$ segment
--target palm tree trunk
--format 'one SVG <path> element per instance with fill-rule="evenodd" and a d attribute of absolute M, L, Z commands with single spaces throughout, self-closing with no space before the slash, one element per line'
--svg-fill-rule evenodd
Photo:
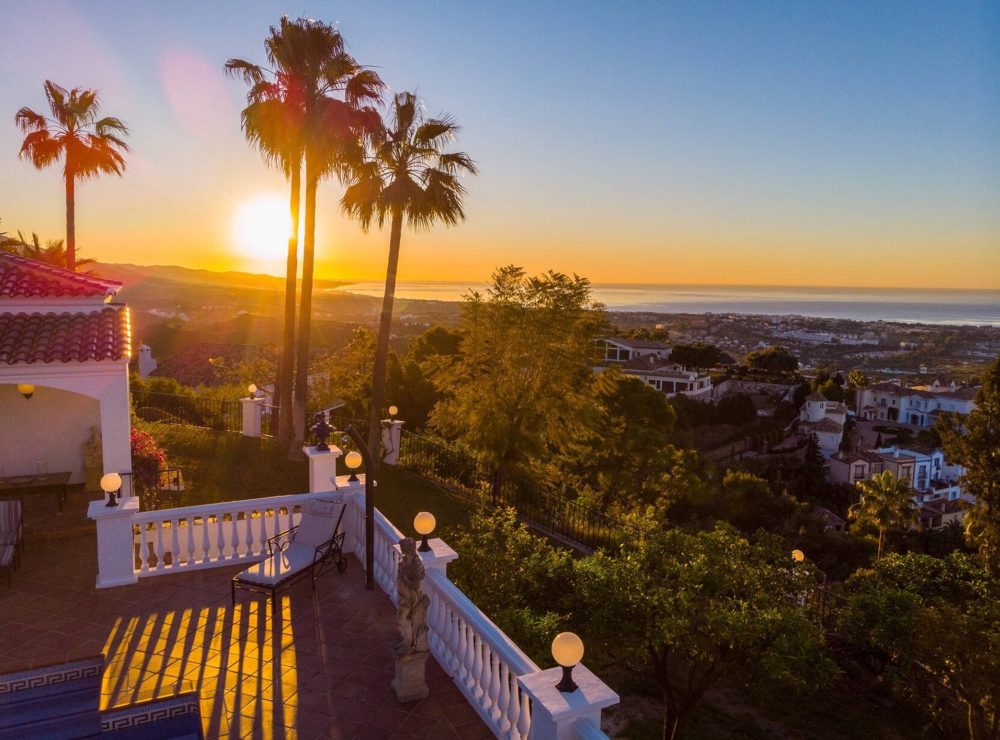
<path fill-rule="evenodd" d="M 879 535 L 877 551 L 876 561 L 880 560 L 882 552 L 884 535 L 885 528 L 880 526 L 879 529 Z"/>
<path fill-rule="evenodd" d="M 65 178 L 67 240 L 66 247 L 66 268 L 74 272 L 76 268 L 75 253 L 75 176 L 71 174 L 67 174 Z"/>
<path fill-rule="evenodd" d="M 286 266 L 285 303 L 282 356 L 276 386 L 276 396 L 278 407 L 278 435 L 280 443 L 286 447 L 290 445 L 292 438 L 292 407 L 295 343 L 295 320 L 297 275 L 298 267 L 297 260 L 301 186 L 301 162 L 291 171 L 290 182 L 291 187 L 290 202 L 291 232 L 289 236 Z"/>
<path fill-rule="evenodd" d="M 318 174 L 308 153 L 306 159 L 305 208 L 305 226 L 303 256 L 303 271 L 300 303 L 293 406 L 293 424 L 292 439 L 289 455 L 298 458 L 300 449 L 306 438 L 306 410 L 310 345 L 311 314 L 314 262 L 316 196 L 318 184 Z"/>
<path fill-rule="evenodd" d="M 371 459 L 377 463 L 381 461 L 380 449 L 381 441 L 381 419 L 382 409 L 385 399 L 386 368 L 388 355 L 401 236 L 403 216 L 401 208 L 394 208 L 392 216 L 389 251 L 383 302 L 374 364 L 371 401 L 369 419 L 368 445 Z"/>

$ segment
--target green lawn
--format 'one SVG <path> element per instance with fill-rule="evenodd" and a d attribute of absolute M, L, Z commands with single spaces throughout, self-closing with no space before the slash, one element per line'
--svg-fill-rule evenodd
<path fill-rule="evenodd" d="M 195 427 L 140 421 L 141 427 L 152 434 L 165 449 L 169 466 L 181 468 L 186 489 L 180 505 L 194 505 L 234 500 L 300 493 L 308 490 L 308 463 L 290 461 L 271 439 L 260 439 Z M 425 479 L 400 468 L 385 465 L 375 492 L 376 505 L 403 533 L 412 533 L 412 521 L 418 511 L 429 511 L 436 516 L 439 533 L 465 525 L 475 505 L 436 486 Z"/>

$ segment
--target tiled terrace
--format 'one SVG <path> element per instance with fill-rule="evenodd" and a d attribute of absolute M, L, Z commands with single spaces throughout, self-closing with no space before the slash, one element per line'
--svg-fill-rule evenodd
<path fill-rule="evenodd" d="M 400 705 L 388 685 L 394 672 L 390 646 L 394 636 L 394 609 L 382 590 L 365 591 L 362 568 L 352 556 L 346 573 L 328 572 L 320 578 L 314 595 L 307 580 L 295 585 L 282 599 L 277 620 L 265 600 L 239 592 L 235 609 L 230 604 L 229 578 L 240 568 L 228 567 L 142 579 L 138 585 L 96 590 L 96 537 L 90 533 L 62 539 L 30 541 L 12 588 L 0 583 L 0 673 L 101 653 L 107 655 L 101 708 L 193 689 L 199 692 L 205 737 L 388 738 L 488 738 L 492 735 L 432 656 L 428 661 L 427 679 L 431 692 L 426 700 Z"/>

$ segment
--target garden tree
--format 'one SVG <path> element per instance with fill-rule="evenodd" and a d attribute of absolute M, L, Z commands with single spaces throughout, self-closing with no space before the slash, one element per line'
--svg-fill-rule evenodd
<path fill-rule="evenodd" d="M 273 26 L 265 43 L 265 52 L 270 68 L 235 58 L 229 59 L 225 66 L 228 73 L 242 79 L 249 87 L 246 106 L 241 113 L 241 125 L 247 141 L 259 150 L 266 163 L 277 167 L 288 180 L 290 188 L 289 210 L 290 216 L 286 263 L 285 296 L 281 360 L 276 380 L 276 397 L 278 414 L 278 438 L 284 446 L 290 445 L 292 437 L 292 402 L 295 354 L 295 318 L 298 260 L 298 241 L 301 193 L 301 177 L 304 143 L 303 136 L 305 111 L 300 79 L 289 70 L 291 64 L 284 34 Z"/>
<path fill-rule="evenodd" d="M 971 556 L 955 552 L 942 559 L 921 554 L 891 554 L 876 563 L 872 570 L 859 570 L 846 583 L 847 604 L 838 617 L 839 631 L 860 648 L 876 652 L 891 662 L 883 678 L 898 694 L 923 705 L 930 716 L 947 726 L 947 717 L 939 716 L 956 702 L 963 708 L 965 727 L 970 740 L 1000 739 L 1000 580 L 975 564 Z"/>
<path fill-rule="evenodd" d="M 791 373 L 797 371 L 799 366 L 798 358 L 783 346 L 773 346 L 748 353 L 744 359 L 744 365 L 752 371 L 767 373 Z"/>
<path fill-rule="evenodd" d="M 62 159 L 66 206 L 66 269 L 76 270 L 75 191 L 77 181 L 95 178 L 101 174 L 115 174 L 121 176 L 126 168 L 123 154 L 131 150 L 122 138 L 128 134 L 125 124 L 116 117 L 98 117 L 100 106 L 97 91 L 80 88 L 67 90 L 48 80 L 43 83 L 51 118 L 23 106 L 15 115 L 15 122 L 25 135 L 19 156 L 28 159 L 36 168 L 41 169 Z"/>
<path fill-rule="evenodd" d="M 333 174 L 346 182 L 353 167 L 361 163 L 363 149 L 362 136 L 378 128 L 380 118 L 372 105 L 379 100 L 384 85 L 375 71 L 363 67 L 347 52 L 340 32 L 327 24 L 316 20 L 282 18 L 278 28 L 272 27 L 266 45 L 269 61 L 284 86 L 295 99 L 301 115 L 288 130 L 290 136 L 299 135 L 304 166 L 304 218 L 302 283 L 299 306 L 292 411 L 292 437 L 289 453 L 296 456 L 305 438 L 307 421 L 305 416 L 308 385 L 315 241 L 316 195 L 320 180 Z M 256 87 L 258 78 L 246 67 L 237 65 L 235 71 Z M 260 78 L 264 84 L 274 81 Z"/>
<path fill-rule="evenodd" d="M 367 418 L 370 395 L 371 370 L 375 351 L 375 334 L 365 327 L 356 327 L 353 332 L 350 340 L 346 346 L 324 358 L 313 362 L 309 371 L 316 374 L 325 374 L 328 379 L 327 388 L 318 392 L 314 400 L 321 409 L 339 401 L 343 401 L 344 405 L 336 414 L 356 419 Z"/>
<path fill-rule="evenodd" d="M 757 408 L 751 396 L 742 392 L 725 395 L 715 406 L 718 422 L 740 426 L 744 426 L 752 423 L 757 420 Z"/>
<path fill-rule="evenodd" d="M 795 413 L 798 414 L 805 400 L 812 391 L 811 385 L 807 381 L 803 381 L 796 388 L 793 394 L 793 399 L 792 401 Z"/>
<path fill-rule="evenodd" d="M 464 333 L 460 354 L 434 376 L 434 383 L 443 396 L 431 415 L 431 425 L 446 437 L 456 439 L 482 457 L 492 472 L 492 490 L 496 496 L 507 477 L 547 454 L 550 448 L 579 435 L 589 413 L 589 393 L 597 340 L 605 328 L 603 307 L 592 300 L 589 280 L 554 272 L 528 278 L 520 267 L 506 266 L 495 271 L 485 295 L 472 291 L 462 306 L 461 326 Z"/>
<path fill-rule="evenodd" d="M 776 494 L 766 480 L 742 471 L 727 470 L 722 482 L 722 489 L 713 506 L 715 516 L 731 524 L 745 534 L 750 534 L 760 529 L 772 532 L 780 532 L 784 525 L 793 521 L 801 506 L 786 490 Z"/>
<path fill-rule="evenodd" d="M 548 661 L 551 638 L 561 630 L 567 613 L 573 609 L 573 575 L 572 558 L 569 550 L 555 547 L 547 540 L 535 536 L 518 522 L 515 509 L 498 509 L 474 514 L 467 525 L 449 534 L 447 539 L 463 556 L 449 567 L 449 577 L 518 645 L 539 662 Z"/>
<path fill-rule="evenodd" d="M 719 524 L 714 530 L 691 534 L 678 529 L 662 530 L 651 527 L 614 557 L 602 552 L 576 561 L 576 609 L 589 648 L 654 680 L 663 700 L 663 738 L 680 738 L 689 716 L 711 687 L 722 681 L 760 688 L 774 683 L 788 690 L 816 690 L 833 677 L 834 666 L 824 653 L 823 630 L 809 621 L 799 604 L 800 595 L 809 590 L 813 577 L 808 568 L 794 564 L 785 546 L 778 537 L 762 536 L 753 545 L 727 525 Z"/>
<path fill-rule="evenodd" d="M 571 439 L 552 464 L 554 484 L 579 494 L 587 490 L 587 495 L 598 498 L 597 504 L 603 509 L 627 510 L 639 505 L 655 504 L 664 494 L 666 489 L 676 488 L 679 480 L 686 479 L 687 466 L 683 454 L 671 444 L 674 414 L 665 396 L 638 379 L 622 375 L 618 368 L 612 367 L 595 376 L 592 383 L 593 415 L 578 437 Z"/>
<path fill-rule="evenodd" d="M 694 345 L 674 345 L 671 350 L 670 360 L 689 368 L 707 368 L 733 364 L 734 360 L 728 354 L 716 347 L 701 343 Z"/>
<path fill-rule="evenodd" d="M 815 390 L 826 398 L 827 400 L 839 402 L 845 402 L 846 394 L 842 386 L 836 382 L 835 378 L 829 378 L 821 383 L 814 384 Z"/>
<path fill-rule="evenodd" d="M 433 383 L 424 371 L 421 365 L 409 356 L 400 357 L 394 352 L 390 352 L 386 374 L 386 387 L 387 397 L 398 407 L 402 419 L 406 421 L 407 429 L 413 431 L 422 429 L 426 426 L 433 408 L 440 396 Z"/>
<path fill-rule="evenodd" d="M 617 335 L 628 339 L 657 341 L 665 343 L 669 341 L 669 333 L 663 325 L 656 325 L 653 329 L 643 326 L 631 329 Z"/>
<path fill-rule="evenodd" d="M 855 368 L 848 373 L 847 382 L 848 387 L 855 388 L 864 388 L 868 386 L 869 380 L 862 370 Z"/>
<path fill-rule="evenodd" d="M 965 416 L 946 415 L 936 428 L 941 437 L 948 460 L 965 468 L 961 481 L 963 489 L 976 497 L 976 503 L 966 513 L 966 532 L 969 539 L 978 548 L 984 565 L 995 575 L 1000 575 L 1000 357 L 985 374 L 972 412 Z"/>
<path fill-rule="evenodd" d="M 848 517 L 862 530 L 877 530 L 877 544 L 876 561 L 882 557 L 886 533 L 893 528 L 907 529 L 918 524 L 918 510 L 911 501 L 912 493 L 909 480 L 896 478 L 891 471 L 887 470 L 876 474 L 869 480 L 857 482 L 857 487 L 860 492 L 860 501 L 849 508 Z"/>
<path fill-rule="evenodd" d="M 392 115 L 387 125 L 380 125 L 368 133 L 368 149 L 364 162 L 352 170 L 352 176 L 341 202 L 344 211 L 358 220 L 362 230 L 367 232 L 374 221 L 380 229 L 388 224 L 390 232 L 386 278 L 373 373 L 368 445 L 372 459 L 378 460 L 381 442 L 380 421 L 383 410 L 395 287 L 403 223 L 415 230 L 426 230 L 438 222 L 453 225 L 464 219 L 462 174 L 476 174 L 477 169 L 466 153 L 446 151 L 446 147 L 459 131 L 459 126 L 450 116 L 443 114 L 436 118 L 425 118 L 414 93 L 402 92 L 395 95 L 392 102 Z"/>
<path fill-rule="evenodd" d="M 461 332 L 441 326 L 435 326 L 428 329 L 422 334 L 411 341 L 409 348 L 409 357 L 420 364 L 432 358 L 453 356 L 458 354 L 462 336 Z"/>

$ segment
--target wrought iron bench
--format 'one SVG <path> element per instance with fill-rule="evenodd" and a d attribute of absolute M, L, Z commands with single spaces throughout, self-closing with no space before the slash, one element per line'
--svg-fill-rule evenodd
<path fill-rule="evenodd" d="M 332 566 L 342 573 L 347 565 L 343 552 L 345 533 L 340 528 L 346 506 L 339 500 L 314 499 L 303 506 L 299 524 L 268 539 L 269 557 L 234 576 L 231 582 L 232 604 L 236 604 L 236 590 L 241 589 L 270 596 L 273 610 L 276 614 L 278 594 L 300 580 L 310 577 L 314 591 L 316 578 Z"/>
<path fill-rule="evenodd" d="M 24 549 L 22 504 L 18 498 L 8 500 L 0 500 L 0 568 L 6 571 L 8 586 L 12 584 L 12 571 L 19 566 L 21 553 Z"/>

